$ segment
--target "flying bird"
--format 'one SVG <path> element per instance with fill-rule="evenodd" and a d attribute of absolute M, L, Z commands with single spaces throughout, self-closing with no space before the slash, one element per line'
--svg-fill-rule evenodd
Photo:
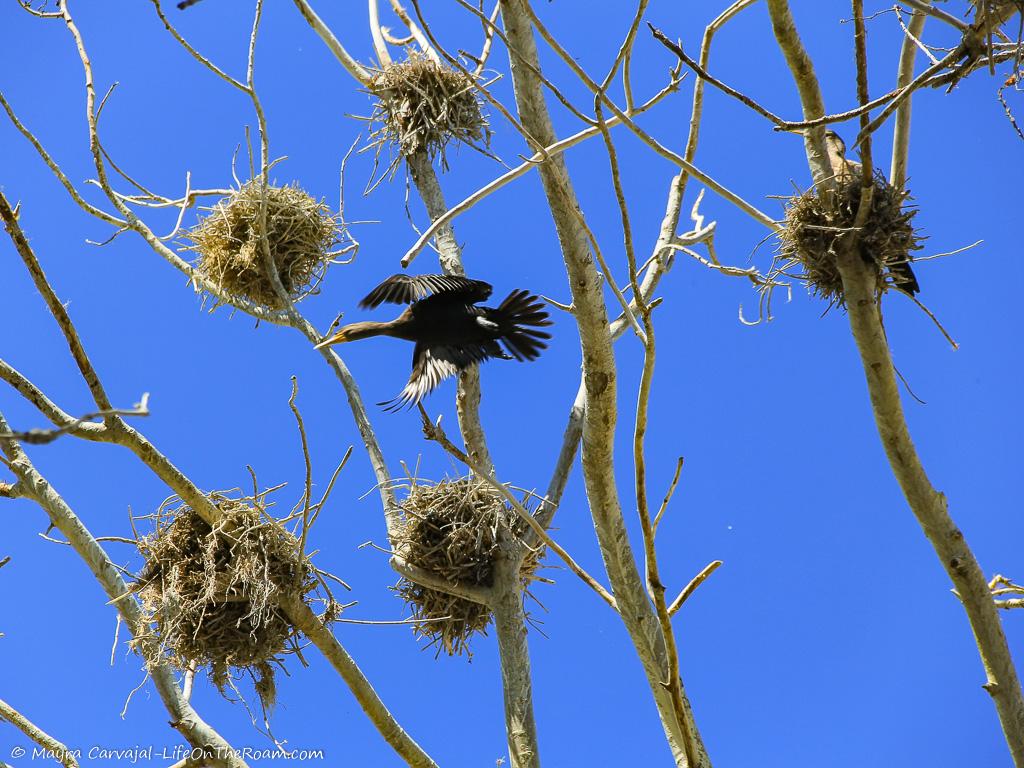
<path fill-rule="evenodd" d="M 380 404 L 393 411 L 405 406 L 415 405 L 444 379 L 490 358 L 534 360 L 547 345 L 544 341 L 550 334 L 537 328 L 550 325 L 551 321 L 540 298 L 524 290 L 513 290 L 497 308 L 477 305 L 492 294 L 492 286 L 486 282 L 453 275 L 414 275 L 398 274 L 388 278 L 368 294 L 359 304 L 360 308 L 373 309 L 385 302 L 410 305 L 395 319 L 385 322 L 365 321 L 348 324 L 316 345 L 317 349 L 337 344 L 382 335 L 415 342 L 412 363 L 412 373 L 405 387 L 394 399 Z"/>
<path fill-rule="evenodd" d="M 846 147 L 844 141 L 835 131 L 825 130 L 825 142 L 829 160 L 836 178 L 841 183 L 846 183 L 862 177 L 862 164 L 846 158 Z M 910 266 L 909 259 L 905 261 L 900 261 L 889 264 L 889 271 L 892 276 L 894 286 L 913 296 L 921 290 L 915 274 Z"/>

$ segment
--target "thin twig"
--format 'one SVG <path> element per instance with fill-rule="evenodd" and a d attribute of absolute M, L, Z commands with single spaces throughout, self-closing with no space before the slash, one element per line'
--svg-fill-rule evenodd
<path fill-rule="evenodd" d="M 0 439 L 9 439 L 28 444 L 37 445 L 49 444 L 63 435 L 74 432 L 81 426 L 98 418 L 104 419 L 109 416 L 118 416 L 141 417 L 149 416 L 148 403 L 149 393 L 143 393 L 141 400 L 132 409 L 110 409 L 95 411 L 73 419 L 60 427 L 53 429 L 33 429 L 26 431 L 17 431 L 4 434 L 0 434 Z"/>
<path fill-rule="evenodd" d="M 702 79 L 736 99 L 778 126 L 783 126 L 787 124 L 785 120 L 764 108 L 754 100 L 737 91 L 711 75 L 699 64 L 688 56 L 679 44 L 671 40 L 652 24 L 647 24 L 653 36 L 672 52 Z"/>
<path fill-rule="evenodd" d="M 680 478 L 681 473 L 684 463 L 684 457 L 678 457 L 676 466 L 672 480 L 653 521 L 652 530 L 656 533 L 661 520 L 667 510 L 668 505 L 674 493 Z"/>
<path fill-rule="evenodd" d="M 433 221 L 401 259 L 401 266 L 406 269 L 420 252 L 439 231 L 457 217 L 494 192 L 516 179 L 522 177 L 548 159 L 556 156 L 573 146 L 600 133 L 600 127 L 595 126 L 584 129 L 565 139 L 560 140 L 538 152 L 521 164 L 477 190 L 457 204 L 449 208 L 445 214 Z M 677 79 L 636 110 L 633 114 L 640 114 L 656 104 L 679 86 Z M 613 116 L 606 123 L 609 128 L 618 125 L 622 122 Z"/>
<path fill-rule="evenodd" d="M 580 566 L 576 562 L 539 524 L 533 515 L 523 507 L 507 487 L 490 474 L 483 473 L 470 457 L 452 443 L 440 425 L 440 417 L 436 422 L 432 422 L 420 404 L 419 406 L 424 433 L 427 438 L 436 442 L 450 454 L 479 476 L 483 481 L 501 494 L 509 505 L 532 530 L 542 543 L 558 555 L 569 568 L 575 574 L 605 601 L 613 610 L 618 610 L 615 599 L 603 586 Z"/>
<path fill-rule="evenodd" d="M 4 193 L 0 190 L 0 217 L 19 255 L 27 268 L 34 283 L 58 325 L 67 342 L 73 357 L 100 411 L 113 411 L 113 407 L 86 353 L 76 330 L 64 305 L 55 295 L 20 226 L 17 215 L 10 205 Z"/>
<path fill-rule="evenodd" d="M 125 227 L 127 222 L 108 213 L 87 202 L 67 177 L 56 162 L 31 131 L 29 131 L 19 119 L 1 91 L 0 94 L 0 102 L 12 124 L 32 145 L 43 161 L 50 169 L 75 203 L 85 211 L 100 220 L 117 227 Z"/>
<path fill-rule="evenodd" d="M 682 157 L 667 148 L 642 129 L 609 98 L 600 92 L 600 87 L 579 65 L 574 58 L 551 34 L 536 15 L 528 3 L 524 3 L 523 8 L 530 18 L 533 25 L 544 40 L 595 95 L 601 95 L 602 102 L 617 117 L 642 141 L 660 155 L 681 168 L 760 223 L 774 231 L 779 227 L 773 219 Z"/>
<path fill-rule="evenodd" d="M 199 53 L 177 30 L 169 21 L 163 11 L 160 0 L 151 0 L 158 17 L 165 28 L 186 51 L 201 64 L 218 77 L 233 87 L 244 92 L 246 91 L 246 86 L 235 78 L 229 75 L 216 65 L 208 58 Z"/>
<path fill-rule="evenodd" d="M 668 609 L 669 615 L 672 616 L 680 609 L 685 602 L 708 577 L 724 563 L 720 560 L 714 560 L 706 566 L 683 588 L 679 594 L 672 602 Z"/>
<path fill-rule="evenodd" d="M 300 561 L 304 558 L 306 541 L 310 525 L 310 518 L 312 483 L 312 468 L 307 437 L 302 417 L 295 401 L 298 393 L 297 376 L 291 376 L 292 388 L 288 403 L 295 417 L 300 438 L 305 470 L 304 490 L 302 498 L 302 528 L 299 543 L 298 553 Z"/>
<path fill-rule="evenodd" d="M 862 128 L 857 137 L 854 146 L 861 146 L 865 138 L 878 129 L 898 107 L 930 78 L 937 73 L 950 66 L 963 56 L 961 46 L 957 48 L 942 59 L 928 68 L 906 85 L 898 90 L 896 95 L 880 113 L 877 117 Z"/>

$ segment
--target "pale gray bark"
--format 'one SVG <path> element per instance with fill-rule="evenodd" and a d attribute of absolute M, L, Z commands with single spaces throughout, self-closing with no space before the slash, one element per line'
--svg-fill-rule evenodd
<path fill-rule="evenodd" d="M 72 751 L 64 744 L 46 732 L 5 701 L 0 698 L 0 721 L 7 721 L 19 730 L 36 744 L 44 749 L 66 768 L 78 768 L 79 764 Z"/>
<path fill-rule="evenodd" d="M 527 634 L 527 626 L 519 575 L 522 556 L 521 548 L 512 542 L 505 541 L 495 559 L 494 572 L 494 595 L 491 605 L 501 656 L 501 672 L 506 726 L 511 768 L 540 768 L 539 749 L 532 697 L 532 677 Z"/>
<path fill-rule="evenodd" d="M 995 603 L 983 571 L 963 535 L 949 514 L 946 497 L 933 487 L 920 460 L 908 429 L 900 400 L 899 388 L 880 314 L 873 276 L 854 248 L 839 257 L 851 327 L 862 361 L 877 429 L 891 467 L 906 499 L 951 581 L 967 614 L 986 674 L 984 686 L 993 699 L 1015 766 L 1024 768 L 1024 695 Z"/>
<path fill-rule="evenodd" d="M 485 468 L 489 472 L 493 471 L 493 465 L 480 420 L 479 407 L 481 399 L 479 368 L 473 366 L 459 375 L 456 399 L 456 405 L 460 428 L 469 454 L 477 465 Z M 410 172 L 430 217 L 433 222 L 445 215 L 448 209 L 435 171 L 426 152 L 422 150 L 407 158 Z M 447 223 L 436 232 L 435 238 L 443 271 L 448 274 L 466 275 L 461 256 L 461 252 L 451 225 Z"/>
<path fill-rule="evenodd" d="M 889 182 L 897 188 L 902 188 L 906 186 L 912 107 L 912 97 L 908 97 L 898 108 L 894 124 L 892 159 Z M 922 11 L 915 11 L 908 26 L 910 35 L 905 38 L 902 45 L 898 67 L 897 88 L 906 87 L 914 78 L 914 67 L 918 52 L 918 45 L 910 36 L 920 39 L 928 15 Z M 930 5 L 931 0 L 923 0 L 925 5 Z"/>
<path fill-rule="evenodd" d="M 862 362 L 876 426 L 892 470 L 909 505 L 957 591 L 966 612 L 988 678 L 984 686 L 993 699 L 1015 766 L 1024 768 L 1024 696 L 989 585 L 973 553 L 949 514 L 945 496 L 934 488 L 920 460 L 906 424 L 891 354 L 884 330 L 875 274 L 860 256 L 855 230 L 840 240 L 837 253 L 850 325 Z M 793 23 L 787 0 L 767 0 L 778 42 L 789 64 L 807 116 L 825 113 L 819 84 Z M 819 158 L 809 143 L 808 160 L 817 180 Z"/>
<path fill-rule="evenodd" d="M 322 627 L 306 605 L 302 605 L 291 618 L 293 623 L 315 633 L 309 638 L 334 664 L 371 720 L 392 747 L 410 764 L 429 768 L 435 764 L 418 744 L 401 729 L 380 698 L 331 632 Z M 203 492 L 141 433 L 118 416 L 109 416 L 100 424 L 82 424 L 68 432 L 89 440 L 118 444 L 128 448 L 173 491 L 212 526 L 218 521 L 220 511 Z M 0 217 L 35 284 L 63 333 L 82 376 L 99 407 L 109 406 L 109 400 L 64 305 L 55 295 L 5 196 L 0 192 Z M 86 543 L 91 540 L 95 547 L 75 548 L 101 578 L 115 578 L 123 586 L 120 576 L 106 558 L 104 552 L 56 494 L 46 495 L 49 485 L 36 473 L 24 477 L 18 472 L 20 494 L 36 500 L 53 515 L 52 508 L 68 516 L 70 530 L 60 529 L 74 546 L 73 534 Z M 75 421 L 12 367 L 0 360 L 0 376 L 60 427 Z M 386 473 L 382 457 L 353 381 L 348 393 L 357 417 L 361 415 L 366 425 L 367 448 L 375 467 Z M 286 312 L 294 324 L 312 340 L 320 338 L 289 301 Z M 141 610 L 133 600 L 123 600 L 118 607 L 138 614 L 124 617 L 130 628 L 141 626 Z M 15 453 L 27 467 L 32 468 L 20 446 L 13 440 L 2 440 L 3 449 Z M 397 513 L 389 488 L 381 488 L 381 494 L 393 525 Z M 327 357 L 339 374 L 348 375 L 347 369 L 336 355 Z M 186 726 L 197 717 L 190 709 L 182 713 Z M 11 431 L 0 416 L 0 435 Z M 153 675 L 158 688 L 167 684 L 161 677 Z M 110 596 L 122 596 L 128 591 L 126 586 Z M 172 691 L 162 692 L 166 701 L 174 698 Z"/>
<path fill-rule="evenodd" d="M 684 726 L 675 717 L 671 695 L 664 685 L 669 669 L 665 643 L 630 546 L 614 478 L 614 438 L 616 419 L 616 370 L 601 282 L 578 211 L 579 207 L 563 158 L 554 156 L 538 168 L 566 266 L 581 341 L 586 402 L 582 436 L 582 461 L 587 495 L 605 563 L 621 614 L 645 671 L 677 765 L 685 765 Z M 502 0 L 501 9 L 510 50 L 509 58 L 518 111 L 522 123 L 540 144 L 547 146 L 557 141 L 544 100 L 539 73 L 539 61 L 529 14 L 522 4 L 527 0 Z M 698 745 L 702 765 L 708 762 L 702 745 Z M 691 718 L 691 733 L 697 734 Z"/>
<path fill-rule="evenodd" d="M 0 446 L 18 480 L 21 497 L 34 500 L 47 514 L 51 522 L 63 535 L 89 568 L 134 637 L 143 639 L 148 635 L 146 619 L 141 608 L 117 569 L 101 546 L 56 490 L 36 469 L 20 445 L 15 440 L 0 440 Z M 162 656 L 154 647 L 145 656 L 147 669 L 171 718 L 171 725 L 195 748 L 213 750 L 217 758 L 232 768 L 244 768 L 247 764 L 236 756 L 229 743 L 211 726 L 202 719 L 182 694 L 169 665 L 152 661 Z M 0 432 L 11 432 L 6 419 L 0 413 Z"/>

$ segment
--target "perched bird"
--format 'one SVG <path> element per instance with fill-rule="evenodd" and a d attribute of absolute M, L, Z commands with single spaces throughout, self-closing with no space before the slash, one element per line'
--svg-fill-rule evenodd
<path fill-rule="evenodd" d="M 841 181 L 849 181 L 861 177 L 862 167 L 860 163 L 847 159 L 845 155 L 846 151 L 845 143 L 835 131 L 825 130 L 825 143 L 830 163 L 836 178 Z"/>
<path fill-rule="evenodd" d="M 826 130 L 825 135 L 826 148 L 831 166 L 836 179 L 841 183 L 846 183 L 862 178 L 862 164 L 846 158 L 846 147 L 844 142 L 838 134 L 831 130 Z M 910 265 L 909 259 L 888 264 L 894 286 L 913 296 L 921 290 L 916 277 Z"/>
<path fill-rule="evenodd" d="M 383 303 L 410 304 L 396 319 L 385 322 L 364 321 L 347 325 L 319 343 L 316 348 L 383 335 L 415 342 L 411 377 L 397 398 L 380 404 L 391 410 L 417 403 L 444 379 L 490 358 L 532 360 L 538 357 L 551 335 L 536 328 L 552 324 L 540 299 L 524 290 L 515 290 L 496 308 L 476 305 L 491 296 L 492 288 L 488 283 L 459 276 L 397 274 L 387 279 L 369 293 L 358 305 L 363 309 L 373 309 Z"/>

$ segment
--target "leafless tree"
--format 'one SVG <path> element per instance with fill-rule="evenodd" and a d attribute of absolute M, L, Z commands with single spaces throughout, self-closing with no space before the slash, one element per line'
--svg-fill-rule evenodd
<path fill-rule="evenodd" d="M 378 97 L 385 112 L 396 95 L 379 81 L 403 50 L 460 79 L 494 117 L 494 130 L 518 132 L 531 155 L 453 206 L 446 202 L 437 166 L 447 161 L 427 141 L 399 148 L 397 165 L 383 170 L 384 181 L 407 171 L 432 220 L 400 260 L 405 268 L 433 243 L 445 274 L 465 274 L 453 226 L 456 218 L 519 176 L 539 174 L 565 266 L 572 303 L 558 306 L 574 318 L 582 354 L 582 375 L 546 492 L 532 511 L 494 465 L 479 415 L 480 381 L 474 368 L 460 374 L 456 398 L 461 444 L 422 410 L 424 434 L 465 466 L 520 521 L 498 537 L 491 585 L 454 583 L 408 559 L 405 510 L 354 375 L 334 347 L 319 350 L 344 393 L 376 480 L 394 571 L 414 584 L 484 606 L 493 618 L 500 655 L 509 753 L 514 767 L 540 766 L 524 606 L 523 562 L 549 550 L 623 621 L 643 670 L 676 766 L 711 766 L 679 669 L 681 652 L 671 619 L 720 562 L 712 561 L 679 591 L 671 590 L 660 575 L 656 533 L 678 482 L 683 460 L 659 505 L 651 503 L 645 443 L 656 358 L 656 288 L 681 252 L 724 276 L 748 280 L 760 297 L 763 317 L 769 317 L 772 292 L 789 287 L 787 272 L 720 263 L 714 248 L 715 223 L 701 216 L 699 195 L 687 222 L 682 203 L 692 178 L 762 226 L 768 236 L 787 237 L 786 226 L 695 165 L 706 87 L 718 88 L 782 131 L 802 133 L 816 198 L 826 202 L 840 193 L 843 172 L 826 146 L 826 126 L 857 120 L 861 168 L 858 219 L 831 239 L 828 256 L 836 268 L 854 342 L 860 353 L 877 427 L 894 476 L 956 590 L 976 639 L 992 700 L 1016 766 L 1024 768 L 1024 698 L 997 609 L 1019 607 L 1024 589 L 999 575 L 989 582 L 920 462 L 904 418 L 897 377 L 882 324 L 882 287 L 877 266 L 860 256 L 877 186 L 871 139 L 893 119 L 894 148 L 886 184 L 899 191 L 905 187 L 912 97 L 919 88 L 954 85 L 977 70 L 1010 68 L 1010 80 L 1021 79 L 1021 44 L 1010 22 L 1022 9 L 1011 0 L 964 3 L 966 22 L 928 1 L 903 0 L 896 12 L 906 23 L 895 90 L 873 99 L 868 92 L 865 12 L 862 0 L 851 2 L 859 105 L 838 113 L 826 110 L 812 60 L 803 46 L 786 0 L 765 0 L 776 38 L 804 107 L 799 121 L 781 118 L 708 70 L 715 35 L 757 0 L 734 1 L 707 27 L 695 58 L 673 41 L 675 30 L 647 29 L 648 0 L 641 0 L 605 72 L 587 72 L 538 17 L 529 0 L 496 0 L 491 11 L 468 0 L 456 4 L 480 23 L 479 53 L 451 52 L 424 4 L 367 1 L 375 63 L 361 64 L 306 0 L 294 0 L 295 8 L 353 81 Z M 7 234 L 61 331 L 96 409 L 80 418 L 68 413 L 12 366 L 0 359 L 0 378 L 52 423 L 53 428 L 16 433 L 0 414 L 0 444 L 11 481 L 0 485 L 0 496 L 33 500 L 90 568 L 142 657 L 176 730 L 213 765 L 245 765 L 224 739 L 188 702 L 194 669 L 180 677 L 149 630 L 153 618 L 95 535 L 31 461 L 23 446 L 71 438 L 124 446 L 211 528 L 220 523 L 224 510 L 135 425 L 148 413 L 145 395 L 133 409 L 112 404 L 69 313 L 53 289 L 8 197 L 17 195 L 17 179 L 8 179 L 0 210 Z M 66 29 L 84 75 L 89 149 L 104 204 L 91 204 L 0 92 L 6 114 L 79 207 L 120 234 L 133 233 L 204 293 L 260 321 L 293 329 L 311 346 L 327 336 L 303 315 L 296 292 L 283 282 L 267 231 L 272 159 L 268 125 L 257 87 L 257 57 L 263 2 L 256 0 L 244 78 L 236 78 L 185 39 L 158 0 L 150 0 L 173 45 L 181 45 L 212 76 L 249 99 L 256 123 L 253 178 L 258 191 L 259 265 L 273 293 L 263 302 L 232 293 L 170 245 L 188 214 L 202 199 L 230 197 L 237 189 L 187 189 L 179 198 L 157 194 L 116 165 L 102 141 L 99 117 L 112 92 L 98 93 L 91 52 L 77 24 L 71 0 L 40 5 L 18 0 L 25 12 Z M 283 593 L 276 605 L 294 628 L 323 654 L 354 694 L 366 714 L 400 758 L 413 767 L 436 763 L 399 724 L 330 628 L 330 615 L 318 615 L 300 593 Z M 649 252 L 642 251 L 622 182 L 614 135 L 625 130 L 670 164 L 664 215 Z M 621 222 L 621 243 L 600 243 L 584 216 L 562 153 L 583 141 L 603 142 Z M 557 542 L 551 526 L 578 455 L 606 574 L 590 574 Z M 626 335 L 643 351 L 632 431 L 633 489 L 619 489 L 613 469 L 619 414 L 615 343 Z M 637 115 L 655 108 L 668 109 L 688 72 L 693 85 L 687 137 L 677 151 L 636 123 Z M 662 84 L 634 83 L 631 69 L 634 47 L 642 38 L 677 63 Z M 591 97 L 575 101 L 542 71 L 539 45 L 557 55 Z M 324 501 L 312 503 L 308 452 L 303 498 L 292 517 L 300 524 L 298 557 L 305 563 L 305 536 Z M 2 701 L 0 715 L 41 745 L 62 755 L 67 749 Z M 923 39 L 928 20 L 955 28 L 961 43 L 938 58 Z M 548 105 L 553 98 L 582 125 L 567 139 L 556 135 Z M 503 104 L 491 93 L 486 73 L 494 69 L 511 77 L 515 104 Z M 146 220 L 152 209 L 178 209 L 175 232 L 161 237 Z M 627 517 L 635 506 L 644 552 L 634 552 L 627 533 Z M 405 30 L 397 38 L 385 24 L 385 14 Z M 915 64 L 921 50 L 933 61 L 919 73 Z M 305 448 L 305 432 L 293 393 L 292 404 Z M 507 63 L 496 63 L 498 49 L 507 53 Z"/>

